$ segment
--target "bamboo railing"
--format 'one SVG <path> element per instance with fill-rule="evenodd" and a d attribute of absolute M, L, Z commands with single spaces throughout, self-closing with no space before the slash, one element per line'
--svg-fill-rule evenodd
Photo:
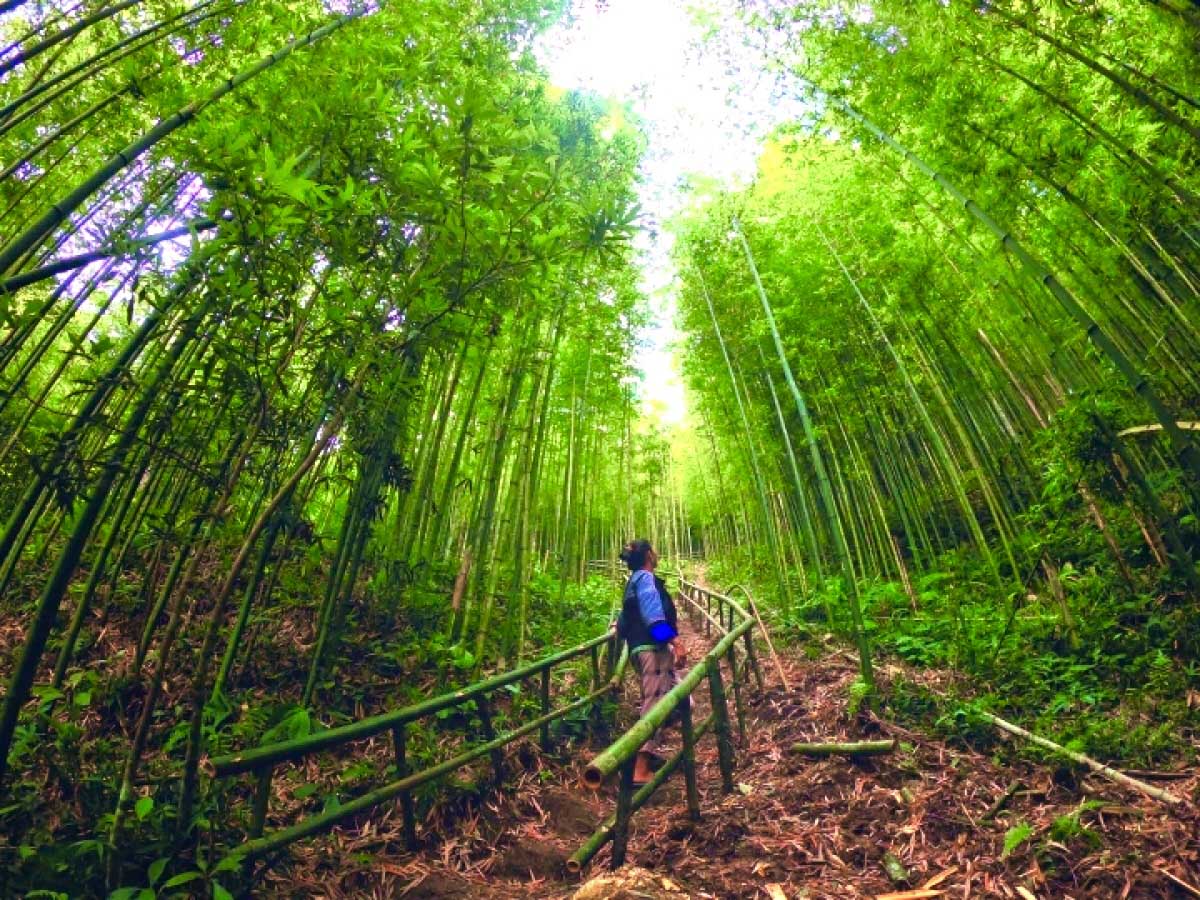
<path fill-rule="evenodd" d="M 716 629 L 721 638 L 653 708 L 589 763 L 582 779 L 588 788 L 598 789 L 610 775 L 619 772 L 620 779 L 616 809 L 566 863 L 569 871 L 578 873 L 610 839 L 613 843 L 611 865 L 615 870 L 625 862 L 630 818 L 677 769 L 683 769 L 689 817 L 694 821 L 700 818 L 699 796 L 696 782 L 695 745 L 709 730 L 715 732 L 723 791 L 728 793 L 734 790 L 733 772 L 735 761 L 731 721 L 721 662 L 727 661 L 740 740 L 745 743 L 745 722 L 741 687 L 752 671 L 761 690 L 763 683 L 752 641 L 756 619 L 731 598 L 680 578 L 680 596 L 692 612 L 702 615 L 707 636 Z M 648 738 L 679 708 L 683 746 L 658 769 L 650 781 L 635 790 L 633 775 L 635 755 Z M 706 679 L 709 685 L 712 711 L 698 726 L 692 720 L 692 704 L 684 702 Z M 744 658 L 739 669 L 737 643 L 744 640 Z"/>
<path fill-rule="evenodd" d="M 214 780 L 250 774 L 256 784 L 248 840 L 229 855 L 243 861 L 259 858 L 399 797 L 405 842 L 410 849 L 417 845 L 414 789 L 489 755 L 498 781 L 504 779 L 502 747 L 538 730 L 542 747 L 550 746 L 550 724 L 618 689 L 628 661 L 627 647 L 618 652 L 615 633 L 611 631 L 527 665 L 415 704 L 294 740 L 272 743 L 211 759 L 205 769 Z M 608 841 L 613 840 L 612 868 L 624 863 L 630 818 L 672 774 L 682 768 L 686 784 L 689 817 L 698 821 L 700 812 L 695 765 L 695 744 L 711 730 L 716 736 L 723 791 L 732 792 L 734 760 L 733 726 L 721 663 L 727 663 L 739 738 L 746 741 L 742 687 L 752 673 L 761 689 L 762 677 L 752 643 L 755 618 L 729 597 L 680 578 L 680 594 L 694 621 L 702 621 L 707 636 L 716 631 L 720 639 L 664 698 L 588 765 L 583 782 L 595 790 L 612 774 L 620 773 L 617 809 L 567 862 L 568 871 L 579 872 Z M 398 778 L 332 809 L 309 817 L 264 835 L 276 767 L 390 731 Z M 482 725 L 484 742 L 420 771 L 410 772 L 406 755 L 408 725 L 467 703 L 473 703 Z M 494 732 L 488 695 L 505 686 L 540 675 L 540 713 L 538 717 L 501 735 Z M 635 753 L 678 706 L 684 746 L 658 769 L 651 781 L 635 790 L 632 779 Z M 551 709 L 551 674 L 553 667 L 590 654 L 592 677 L 588 693 L 558 708 Z M 682 702 L 707 680 L 713 710 L 700 724 L 693 723 L 691 704 Z M 602 675 L 600 650 L 606 648 Z M 738 653 L 738 641 L 744 642 L 744 652 Z"/>
<path fill-rule="evenodd" d="M 448 774 L 484 756 L 490 756 L 497 780 L 503 780 L 503 746 L 538 730 L 543 748 L 550 746 L 550 724 L 618 689 L 628 657 L 624 649 L 618 659 L 615 632 L 611 631 L 527 665 L 425 701 L 294 740 L 273 743 L 212 759 L 205 770 L 215 779 L 250 773 L 256 784 L 249 840 L 230 854 L 242 860 L 256 859 L 362 813 L 398 796 L 402 807 L 405 844 L 411 848 L 417 846 L 413 789 Z M 391 732 L 397 779 L 332 809 L 263 835 L 271 794 L 271 783 L 276 767 L 371 736 Z M 486 741 L 438 764 L 410 773 L 406 757 L 407 725 L 469 702 L 475 705 Z M 492 724 L 488 694 L 505 686 L 540 675 L 540 717 L 498 736 Z M 592 675 L 589 693 L 555 710 L 550 709 L 552 668 L 589 653 Z M 603 677 L 601 673 L 600 647 L 607 646 Z"/>

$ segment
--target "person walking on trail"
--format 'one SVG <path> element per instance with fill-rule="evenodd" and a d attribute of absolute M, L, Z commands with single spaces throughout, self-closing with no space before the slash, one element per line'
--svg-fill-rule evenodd
<path fill-rule="evenodd" d="M 618 637 L 628 644 L 630 658 L 639 677 L 641 698 L 639 714 L 643 716 L 678 683 L 676 667 L 686 664 L 686 652 L 678 637 L 676 609 L 663 581 L 654 574 L 659 558 L 648 540 L 638 539 L 627 543 L 619 555 L 631 572 L 625 587 L 622 609 L 616 624 Z M 633 778 L 635 784 L 644 784 L 653 776 L 652 764 L 661 746 L 661 728 L 641 747 L 636 756 Z"/>

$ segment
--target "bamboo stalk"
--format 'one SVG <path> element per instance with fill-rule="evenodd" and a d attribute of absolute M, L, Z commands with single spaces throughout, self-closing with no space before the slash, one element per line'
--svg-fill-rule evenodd
<path fill-rule="evenodd" d="M 857 578 L 842 518 L 835 501 L 830 479 L 805 399 L 799 388 L 784 348 L 771 305 L 760 277 L 751 248 L 739 221 L 735 217 L 733 224 L 738 239 L 743 249 L 786 382 L 791 393 L 808 442 L 813 466 L 819 485 L 827 527 L 833 538 L 843 575 L 854 636 L 859 652 L 861 677 L 870 691 L 874 691 L 874 679 L 869 640 L 863 625 Z"/>

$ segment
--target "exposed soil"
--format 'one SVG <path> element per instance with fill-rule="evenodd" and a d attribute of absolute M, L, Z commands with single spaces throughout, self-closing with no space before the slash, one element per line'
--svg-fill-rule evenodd
<path fill-rule="evenodd" d="M 925 887 L 949 898 L 1169 898 L 1199 896 L 1180 884 L 1200 886 L 1200 822 L 1196 810 L 1200 779 L 1195 771 L 1168 783 L 1173 792 L 1187 799 L 1183 809 L 1168 812 L 1163 805 L 1075 768 L 1021 762 L 1005 766 L 970 748 L 950 745 L 872 715 L 847 715 L 848 689 L 857 671 L 851 655 L 831 649 L 815 661 L 790 652 L 783 661 L 792 689 L 786 692 L 765 664 L 766 689 L 746 691 L 746 741 L 737 747 L 736 791 L 722 795 L 714 739 L 706 737 L 698 751 L 702 822 L 687 821 L 681 777 L 675 776 L 633 819 L 628 861 L 669 880 L 673 896 L 728 898 L 856 898 Z M 582 788 L 578 775 L 595 749 L 576 743 L 553 757 L 513 751 L 515 775 L 506 788 L 431 835 L 423 852 L 409 853 L 401 848 L 399 814 L 390 810 L 355 828 L 305 845 L 262 879 L 263 893 L 273 896 L 452 898 L 457 897 L 568 898 L 580 885 L 564 874 L 563 862 L 615 806 L 614 784 L 594 794 Z M 864 739 L 895 736 L 901 747 L 889 755 L 855 759 L 807 759 L 788 752 L 793 741 Z M 1004 855 L 1005 833 L 1021 822 L 1032 828 L 1029 838 Z M 890 880 L 882 864 L 886 852 L 895 856 L 909 873 L 901 883 Z M 991 821 L 985 815 L 1015 780 L 1022 785 Z M 694 660 L 710 643 L 695 631 L 684 635 Z M 605 847 L 589 867 L 592 875 L 606 871 L 610 851 Z M 905 677 L 935 682 L 945 674 L 904 672 Z M 637 687 L 628 679 L 626 709 L 633 710 Z M 707 696 L 697 696 L 697 722 L 707 714 Z M 900 667 L 885 665 L 880 680 L 898 676 Z"/>

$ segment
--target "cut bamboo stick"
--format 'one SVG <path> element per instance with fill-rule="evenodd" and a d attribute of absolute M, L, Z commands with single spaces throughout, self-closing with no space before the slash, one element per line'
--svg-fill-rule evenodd
<path fill-rule="evenodd" d="M 981 818 L 981 821 L 990 821 L 995 818 L 1000 811 L 1004 808 L 1011 799 L 1023 786 L 1021 781 L 1017 780 L 1012 782 L 990 807 Z"/>
<path fill-rule="evenodd" d="M 1166 877 L 1191 896 L 1200 898 L 1200 889 L 1199 889 L 1163 868 L 1158 868 L 1157 871 Z"/>
<path fill-rule="evenodd" d="M 850 742 L 818 742 L 814 743 L 802 742 L 794 743 L 791 749 L 793 753 L 814 756 L 848 755 L 855 756 L 878 755 L 893 751 L 897 745 L 896 739 L 885 740 Z"/>

